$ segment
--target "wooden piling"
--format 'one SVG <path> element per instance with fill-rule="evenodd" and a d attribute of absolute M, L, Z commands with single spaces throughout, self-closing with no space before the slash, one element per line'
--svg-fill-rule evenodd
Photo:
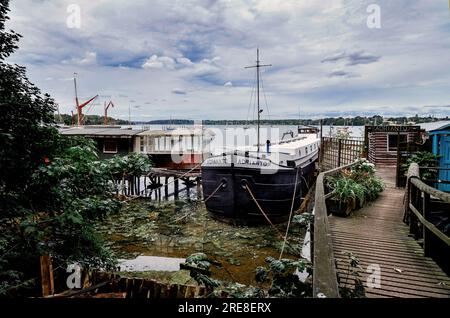
<path fill-rule="evenodd" d="M 179 196 L 179 180 L 177 179 L 175 179 L 174 184 L 174 196 L 177 200 Z"/>
<path fill-rule="evenodd" d="M 41 278 L 42 296 L 45 297 L 49 296 L 54 294 L 54 282 L 53 273 L 52 260 L 50 256 L 48 255 L 43 255 L 41 256 L 40 257 L 40 268 Z"/>
<path fill-rule="evenodd" d="M 168 181 L 169 177 L 165 177 L 165 185 L 164 187 L 165 199 L 168 199 Z"/>

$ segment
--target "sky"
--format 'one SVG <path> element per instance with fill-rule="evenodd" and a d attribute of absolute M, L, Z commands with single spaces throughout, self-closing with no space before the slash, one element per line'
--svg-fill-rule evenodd
<path fill-rule="evenodd" d="M 13 0 L 10 4 L 10 21 L 6 26 L 23 35 L 18 50 L 8 61 L 26 66 L 30 80 L 56 100 L 63 114 L 75 109 L 73 77 L 76 72 L 80 102 L 99 94 L 93 105 L 84 109 L 87 114 L 103 115 L 103 103 L 112 100 L 116 106 L 108 112 L 111 117 L 144 121 L 171 118 L 200 119 L 253 119 L 255 115 L 255 70 L 244 68 L 255 63 L 258 46 L 262 63 L 272 65 L 261 70 L 263 90 L 261 96 L 262 118 L 272 119 L 381 114 L 387 116 L 418 114 L 440 116 L 450 115 L 450 16 L 448 0 L 372 0 L 368 1 L 338 0 L 143 0 Z M 374 11 L 373 4 L 379 9 Z"/>

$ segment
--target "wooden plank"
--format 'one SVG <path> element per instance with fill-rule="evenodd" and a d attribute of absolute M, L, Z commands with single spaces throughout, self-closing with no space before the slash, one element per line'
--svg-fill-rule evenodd
<path fill-rule="evenodd" d="M 332 234 L 333 254 L 337 262 L 337 273 L 344 278 L 348 273 L 348 266 L 346 262 L 346 256 L 341 253 L 345 251 L 351 252 L 360 259 L 362 270 L 371 264 L 378 264 L 381 269 L 381 289 L 366 289 L 366 297 L 450 297 L 450 279 L 431 258 L 424 256 L 424 251 L 416 241 L 409 235 L 409 228 L 402 222 L 404 211 L 404 190 L 395 187 L 395 169 L 387 168 L 380 168 L 377 173 L 386 183 L 386 189 L 375 202 L 354 213 L 350 218 L 329 217 L 329 221 Z M 347 280 L 342 277 L 340 286 L 352 287 L 352 279 Z M 361 280 L 365 282 L 369 274 L 360 269 Z"/>

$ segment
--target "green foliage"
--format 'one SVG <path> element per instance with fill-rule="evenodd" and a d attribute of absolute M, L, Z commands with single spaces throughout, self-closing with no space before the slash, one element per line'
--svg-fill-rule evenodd
<path fill-rule="evenodd" d="M 207 255 L 203 253 L 195 253 L 186 258 L 185 264 L 189 267 L 191 277 L 200 285 L 205 285 L 207 288 L 212 289 L 221 285 L 221 282 L 217 280 L 211 278 L 210 275 L 209 269 L 212 263 L 212 261 L 208 259 Z"/>
<path fill-rule="evenodd" d="M 326 179 L 328 188 L 334 193 L 334 200 L 339 200 L 339 205 L 346 204 L 346 209 L 345 214 L 349 214 L 353 210 L 364 205 L 366 202 L 375 200 L 384 189 L 384 184 L 382 180 L 375 176 L 375 166 L 367 161 L 366 159 L 360 159 L 349 169 L 344 170 L 335 176 L 330 176 Z"/>
<path fill-rule="evenodd" d="M 255 270 L 255 277 L 256 281 L 261 283 L 270 282 L 272 283 L 268 292 L 269 296 L 274 297 L 288 298 L 289 297 L 310 297 L 312 294 L 312 286 L 310 278 L 305 280 L 307 281 L 302 282 L 297 275 L 296 272 L 302 272 L 306 271 L 311 277 L 312 273 L 312 264 L 306 260 L 303 259 L 299 260 L 283 259 L 277 260 L 272 257 L 267 257 L 266 260 L 268 267 L 257 267 Z"/>
<path fill-rule="evenodd" d="M 9 1 L 2 0 L 0 6 L 0 114 L 0 219 L 0 296 L 23 296 L 39 294 L 39 256 L 49 254 L 53 257 L 53 268 L 64 268 L 70 263 L 77 262 L 87 267 L 111 268 L 115 263 L 114 257 L 95 230 L 94 221 L 120 209 L 121 203 L 111 198 L 112 182 L 111 171 L 120 172 L 120 169 L 112 168 L 111 163 L 100 161 L 97 156 L 94 143 L 90 140 L 82 138 L 67 138 L 60 135 L 54 125 L 55 102 L 47 94 L 43 94 L 27 79 L 24 67 L 9 64 L 4 61 L 15 51 L 20 36 L 12 31 L 5 31 Z M 127 162 L 127 168 L 122 167 L 122 172 L 146 170 L 147 162 L 143 159 L 134 157 Z"/>
<path fill-rule="evenodd" d="M 365 197 L 367 201 L 372 201 L 378 198 L 379 194 L 384 190 L 385 186 L 383 180 L 375 176 L 373 176 L 362 180 L 361 183 L 364 188 L 365 196 Z"/>
<path fill-rule="evenodd" d="M 305 213 L 298 215 L 294 215 L 292 219 L 292 222 L 301 226 L 302 227 L 307 227 L 314 219 L 314 215 L 310 213 Z"/>
<path fill-rule="evenodd" d="M 362 175 L 368 174 L 369 176 L 373 176 L 376 172 L 374 164 L 370 163 L 367 159 L 363 158 L 359 158 L 355 164 L 351 166 L 351 172 L 356 175 L 355 177 Z"/>
<path fill-rule="evenodd" d="M 73 119 L 72 116 L 68 114 L 64 114 L 58 115 L 54 114 L 54 120 L 59 123 L 67 125 L 72 125 L 73 123 L 77 123 L 77 114 L 74 114 Z M 103 125 L 104 123 L 104 116 L 94 115 L 90 115 L 84 114 L 83 117 L 83 121 L 85 125 Z M 111 125 L 125 125 L 130 124 L 128 120 L 115 119 L 115 118 L 108 117 L 108 124 Z"/>
<path fill-rule="evenodd" d="M 436 155 L 430 152 L 426 151 L 420 151 L 422 152 L 417 152 L 407 159 L 406 163 L 401 166 L 402 172 L 406 173 L 409 167 L 413 163 L 417 163 L 421 167 L 435 167 L 439 166 L 439 161 L 440 155 Z M 421 172 L 421 178 L 425 180 L 428 179 L 436 179 L 438 171 L 434 169 L 421 169 L 420 174 Z"/>
<path fill-rule="evenodd" d="M 352 126 L 377 125 L 386 125 L 390 123 L 383 121 L 386 119 L 393 124 L 406 124 L 409 122 L 414 122 L 417 124 L 421 123 L 434 122 L 441 120 L 448 120 L 448 116 L 440 118 L 428 116 L 424 117 L 415 116 L 413 117 L 398 117 L 384 118 L 378 115 L 372 116 L 358 116 L 345 118 L 343 117 L 331 117 L 323 118 L 322 121 L 323 125 L 327 126 L 331 125 L 336 126 Z M 320 125 L 320 119 L 300 119 L 279 119 L 275 120 L 271 119 L 262 119 L 260 124 L 267 125 L 314 125 L 316 126 Z M 243 120 L 205 120 L 202 124 L 209 125 L 237 125 L 256 124 L 255 120 L 251 121 Z M 168 121 L 164 122 L 160 121 L 159 124 L 164 123 L 171 123 Z M 154 122 L 147 122 L 148 124 L 152 124 Z"/>
<path fill-rule="evenodd" d="M 112 175 L 134 175 L 138 176 L 143 174 L 148 173 L 152 165 L 152 163 L 149 158 L 145 155 L 136 153 L 133 153 L 126 156 L 115 156 L 107 161 L 110 167 Z"/>
<path fill-rule="evenodd" d="M 354 180 L 350 178 L 342 177 L 335 178 L 328 178 L 328 184 L 330 188 L 333 192 L 335 197 L 339 202 L 339 204 L 347 203 L 347 212 L 356 208 L 359 201 L 360 206 L 363 206 L 365 202 L 365 189 L 363 185 Z"/>
<path fill-rule="evenodd" d="M 351 132 L 349 130 L 345 129 L 340 129 L 336 132 L 335 137 L 338 139 L 350 139 L 351 137 Z"/>
<path fill-rule="evenodd" d="M 346 258 L 344 261 L 345 265 L 343 266 L 347 266 L 347 275 L 338 274 L 338 281 L 340 285 L 339 291 L 341 298 L 360 298 L 365 297 L 365 289 L 360 273 L 362 269 L 359 264 L 360 262 L 359 258 L 350 252 L 343 252 L 343 254 Z"/>

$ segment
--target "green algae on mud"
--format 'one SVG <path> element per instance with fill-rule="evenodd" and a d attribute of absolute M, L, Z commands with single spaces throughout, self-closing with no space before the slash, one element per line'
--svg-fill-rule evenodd
<path fill-rule="evenodd" d="M 266 265 L 265 258 L 269 256 L 278 258 L 282 242 L 277 232 L 270 226 L 247 227 L 231 225 L 217 221 L 210 217 L 202 201 L 191 200 L 165 201 L 153 201 L 146 199 L 135 199 L 126 204 L 118 214 L 114 214 L 97 223 L 96 227 L 103 234 L 109 245 L 120 259 L 133 259 L 140 255 L 185 258 L 193 253 L 202 252 L 206 254 L 213 260 L 221 263 L 221 267 L 212 267 L 212 277 L 219 280 L 251 285 L 256 284 L 254 277 L 256 267 Z M 305 232 L 299 225 L 292 223 L 287 245 L 283 257 L 295 259 L 299 258 Z M 281 224 L 276 226 L 279 232 L 284 233 L 286 224 Z"/>

